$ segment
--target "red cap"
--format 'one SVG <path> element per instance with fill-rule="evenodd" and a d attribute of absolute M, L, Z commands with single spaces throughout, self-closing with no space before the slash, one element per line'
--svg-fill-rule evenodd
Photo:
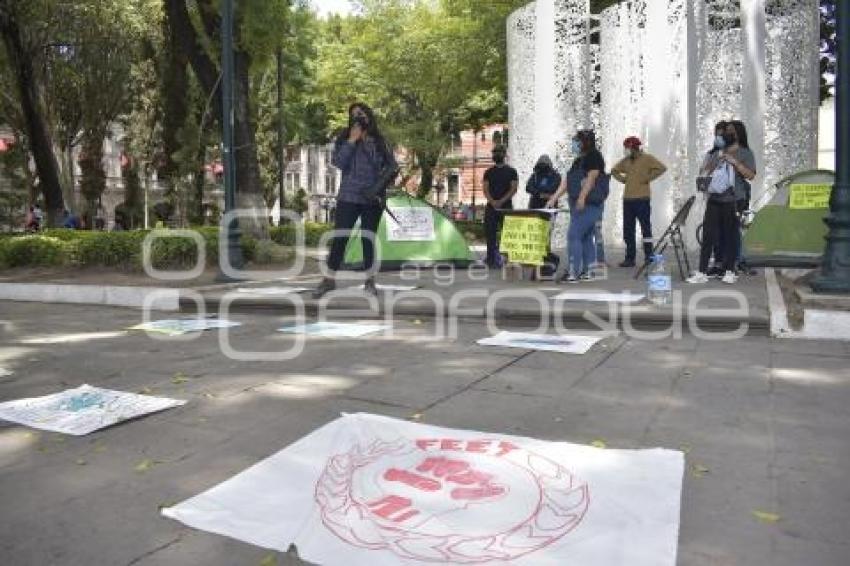
<path fill-rule="evenodd" d="M 631 136 L 627 138 L 623 142 L 624 147 L 632 149 L 639 149 L 642 144 L 641 140 L 635 136 Z"/>

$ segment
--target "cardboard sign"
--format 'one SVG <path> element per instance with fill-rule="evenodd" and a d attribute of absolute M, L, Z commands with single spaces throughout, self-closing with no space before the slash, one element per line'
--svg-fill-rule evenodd
<path fill-rule="evenodd" d="M 832 186 L 828 184 L 792 184 L 790 188 L 789 205 L 789 209 L 828 209 Z"/>
<path fill-rule="evenodd" d="M 675 566 L 676 560 L 684 455 L 667 449 L 615 450 L 499 434 L 444 428 L 367 414 L 344 415 L 229 480 L 162 513 L 187 525 L 283 552 L 294 542 L 303 560 L 326 566 L 397 566 L 419 564 L 481 564 L 529 566 L 584 565 Z"/>
<path fill-rule="evenodd" d="M 550 222 L 546 219 L 532 216 L 506 215 L 503 224 L 500 243 L 500 251 L 508 256 L 510 262 L 522 264 L 539 266 L 544 264 L 544 259 L 549 251 L 549 240 Z"/>
<path fill-rule="evenodd" d="M 384 331 L 391 329 L 392 327 L 388 325 L 332 322 L 317 322 L 315 323 L 294 325 L 278 329 L 279 332 L 293 334 L 300 334 L 321 337 L 357 338 Z"/>
<path fill-rule="evenodd" d="M 398 222 L 389 215 L 384 216 L 387 232 L 387 241 L 435 241 L 435 235 L 433 210 L 429 207 L 389 207 Z"/>
<path fill-rule="evenodd" d="M 168 319 L 139 324 L 127 329 L 145 331 L 151 333 L 164 334 L 170 336 L 178 336 L 193 332 L 234 327 L 241 326 L 241 323 L 234 322 L 222 319 L 209 318 L 201 319 L 191 319 Z"/>
<path fill-rule="evenodd" d="M 84 435 L 120 422 L 185 404 L 185 401 L 123 392 L 83 385 L 76 388 L 45 396 L 18 400 L 0 403 L 0 418 L 34 428 L 72 435 Z"/>

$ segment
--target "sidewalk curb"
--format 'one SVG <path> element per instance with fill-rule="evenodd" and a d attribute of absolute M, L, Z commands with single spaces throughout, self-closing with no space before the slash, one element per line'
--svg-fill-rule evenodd
<path fill-rule="evenodd" d="M 96 305 L 137 308 L 148 308 L 161 311 L 180 311 L 180 290 L 171 288 L 58 284 L 0 283 L 0 300 L 31 302 Z"/>
<path fill-rule="evenodd" d="M 594 329 L 623 330 L 626 325 L 634 330 L 662 332 L 671 329 L 675 321 L 673 311 L 651 309 L 646 306 L 623 307 L 613 313 L 607 308 L 554 308 L 542 314 L 539 308 L 508 306 L 492 308 L 492 317 L 488 316 L 486 307 L 479 304 L 439 305 L 429 301 L 412 302 L 394 303 L 391 312 L 393 316 L 420 318 L 429 320 L 452 319 L 469 322 L 494 322 L 509 325 L 545 324 L 555 328 Z M 388 313 L 380 301 L 377 310 L 371 307 L 365 296 L 360 300 L 349 297 L 344 301 L 323 304 L 302 296 L 297 302 L 285 297 L 276 298 L 240 297 L 228 302 L 228 313 L 261 313 L 286 316 L 302 313 L 309 316 L 328 315 L 366 319 L 384 319 Z M 746 334 L 752 336 L 767 336 L 770 332 L 770 316 L 750 313 L 747 317 L 718 314 L 705 310 L 692 311 L 681 314 L 683 333 L 689 333 L 696 328 L 703 332 L 734 332 L 747 325 Z M 203 295 L 205 312 L 219 311 L 223 296 Z M 181 311 L 194 313 L 198 307 L 195 300 L 187 296 L 180 300 Z"/>

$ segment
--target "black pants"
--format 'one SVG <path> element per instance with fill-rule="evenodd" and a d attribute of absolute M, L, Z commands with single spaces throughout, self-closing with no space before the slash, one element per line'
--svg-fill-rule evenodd
<path fill-rule="evenodd" d="M 737 240 L 735 236 L 739 229 L 735 202 L 720 202 L 709 200 L 706 206 L 703 222 L 703 234 L 700 257 L 699 271 L 705 273 L 707 269 L 709 260 L 716 246 L 721 245 L 720 254 L 723 263 L 722 271 L 734 271 L 737 254 Z"/>
<path fill-rule="evenodd" d="M 492 207 L 488 204 L 485 209 L 484 223 L 487 247 L 487 253 L 485 263 L 491 267 L 499 267 L 501 262 L 499 248 L 499 238 L 504 214 Z M 505 208 L 510 208 L 510 205 L 506 205 Z"/>
<path fill-rule="evenodd" d="M 531 209 L 541 209 L 546 207 L 546 204 L 551 196 L 551 194 L 534 194 L 530 196 L 528 208 Z"/>
<path fill-rule="evenodd" d="M 648 262 L 653 249 L 651 221 L 651 208 L 649 199 L 625 199 L 623 202 L 623 234 L 626 247 L 626 251 L 625 260 L 634 262 L 637 254 L 636 239 L 636 223 L 640 223 L 645 259 Z"/>
<path fill-rule="evenodd" d="M 363 253 L 363 266 L 366 271 L 370 271 L 374 265 L 374 238 L 369 238 L 368 234 L 375 236 L 383 210 L 378 204 L 361 204 L 339 201 L 336 208 L 334 229 L 339 230 L 350 230 L 355 226 L 357 219 L 361 220 L 361 237 Z M 332 239 L 331 249 L 328 260 L 328 268 L 332 271 L 338 271 L 343 261 L 348 240 L 348 236 L 340 236 Z"/>

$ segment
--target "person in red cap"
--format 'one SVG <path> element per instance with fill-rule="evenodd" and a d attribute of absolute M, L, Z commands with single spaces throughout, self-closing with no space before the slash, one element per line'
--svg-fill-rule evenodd
<path fill-rule="evenodd" d="M 623 233 L 626 246 L 625 259 L 619 267 L 634 267 L 636 259 L 636 222 L 640 223 L 643 240 L 643 246 L 645 261 L 649 261 L 653 246 L 651 222 L 651 196 L 650 183 L 665 173 L 668 168 L 657 159 L 641 149 L 642 143 L 638 137 L 630 136 L 624 140 L 625 157 L 616 164 L 611 172 L 612 177 L 625 185 L 623 196 Z"/>

